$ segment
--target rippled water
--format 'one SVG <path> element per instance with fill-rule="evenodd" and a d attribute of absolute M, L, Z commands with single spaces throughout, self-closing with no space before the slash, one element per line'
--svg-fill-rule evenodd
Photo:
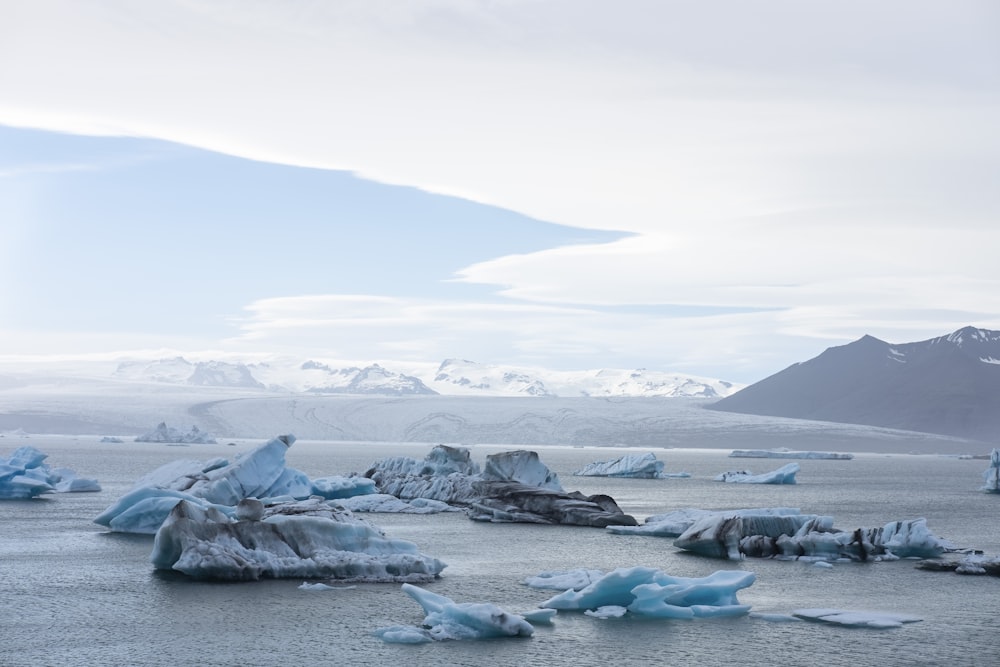
<path fill-rule="evenodd" d="M 391 624 L 420 624 L 422 609 L 393 584 L 320 592 L 298 590 L 299 580 L 227 584 L 201 583 L 154 571 L 147 561 L 152 538 L 108 534 L 91 520 L 145 472 L 175 458 L 229 457 L 257 443 L 182 448 L 133 443 L 99 444 L 95 439 L 35 438 L 21 442 L 2 441 L 0 452 L 28 443 L 49 454 L 48 464 L 99 479 L 105 490 L 96 494 L 64 494 L 37 500 L 0 502 L 0 665 L 383 665 L 388 664 L 439 665 L 775 664 L 992 665 L 1000 645 L 996 616 L 1000 579 L 918 571 L 910 561 L 837 565 L 831 569 L 771 560 L 719 561 L 679 553 L 669 539 L 611 535 L 598 529 L 475 523 L 456 513 L 425 516 L 367 515 L 391 535 L 415 541 L 423 551 L 449 563 L 440 580 L 427 587 L 460 602 L 492 602 L 512 612 L 528 610 L 551 595 L 522 586 L 521 580 L 544 570 L 650 565 L 680 576 L 703 576 L 721 568 L 757 572 L 757 582 L 738 596 L 757 611 L 785 612 L 806 606 L 906 612 L 925 620 L 893 630 L 858 630 L 807 623 L 774 623 L 750 617 L 691 621 L 601 619 L 561 612 L 553 626 L 539 626 L 531 639 L 438 643 L 416 646 L 388 645 L 372 636 L 373 629 Z M 1000 497 L 977 492 L 986 461 L 930 456 L 860 455 L 851 461 L 802 461 L 797 486 L 724 485 L 710 480 L 718 472 L 741 467 L 764 473 L 784 461 L 727 458 L 727 451 L 658 450 L 669 471 L 689 471 L 691 479 L 623 480 L 572 477 L 572 471 L 591 461 L 615 458 L 623 450 L 538 447 L 543 461 L 559 474 L 566 489 L 608 493 L 637 518 L 681 507 L 724 508 L 791 505 L 809 513 L 832 514 L 839 528 L 880 525 L 892 520 L 925 516 L 932 531 L 959 544 L 1000 554 Z M 401 454 L 423 457 L 428 445 L 298 442 L 289 451 L 288 463 L 314 477 L 363 470 L 380 457 Z M 473 447 L 476 461 L 504 447 Z"/>

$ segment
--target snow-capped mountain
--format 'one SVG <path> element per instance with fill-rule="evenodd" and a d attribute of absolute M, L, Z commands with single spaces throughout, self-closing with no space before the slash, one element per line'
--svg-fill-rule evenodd
<path fill-rule="evenodd" d="M 1000 429 L 1000 332 L 967 326 L 950 334 L 918 342 L 891 344 L 867 335 L 847 345 L 829 348 L 817 357 L 794 365 L 717 402 L 712 409 L 742 413 L 871 425 L 995 441 Z"/>
<path fill-rule="evenodd" d="M 428 385 L 442 394 L 465 395 L 519 395 L 571 397 L 576 396 L 615 397 L 719 397 L 728 395 L 738 388 L 729 382 L 642 369 L 634 370 L 605 369 L 581 371 L 558 371 L 480 364 L 466 360 L 448 359 L 443 362 Z"/>
<path fill-rule="evenodd" d="M 180 356 L 158 360 L 121 362 L 112 374 L 113 379 L 132 381 L 250 389 L 265 389 L 278 392 L 394 396 L 432 394 L 464 396 L 609 397 L 689 397 L 716 398 L 729 395 L 742 386 L 720 380 L 642 369 L 607 369 L 576 371 L 557 371 L 546 369 L 484 364 L 458 359 L 447 359 L 436 367 L 429 364 L 408 364 L 405 369 L 389 368 L 389 363 L 345 364 L 316 360 L 298 361 L 285 359 L 259 363 L 211 361 L 191 362 Z"/>

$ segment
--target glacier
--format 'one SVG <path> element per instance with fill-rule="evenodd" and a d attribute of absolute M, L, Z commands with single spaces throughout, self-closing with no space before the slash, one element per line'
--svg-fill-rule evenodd
<path fill-rule="evenodd" d="M 984 484 L 981 488 L 982 491 L 990 493 L 1000 493 L 1000 449 L 995 448 L 991 450 L 990 461 L 990 467 L 983 472 Z"/>
<path fill-rule="evenodd" d="M 379 491 L 406 500 L 424 498 L 465 506 L 469 517 L 474 520 L 493 522 L 519 522 L 604 527 L 610 525 L 636 525 L 634 517 L 624 514 L 612 497 L 598 494 L 591 496 L 564 491 L 557 475 L 542 463 L 536 452 L 523 450 L 508 451 L 489 455 L 482 471 L 472 459 L 468 448 L 436 445 L 423 460 L 406 457 L 391 457 L 377 462 L 364 474 L 376 482 Z"/>
<path fill-rule="evenodd" d="M 741 616 L 749 613 L 750 605 L 739 604 L 736 592 L 752 585 L 757 576 L 751 571 L 717 571 L 705 577 L 690 578 L 672 576 L 660 570 L 647 567 L 617 568 L 579 589 L 570 588 L 539 605 L 544 608 L 598 612 L 603 617 L 621 615 L 616 608 L 622 608 L 633 615 L 658 618 L 687 619 Z M 545 579 L 555 578 L 555 573 L 548 573 Z M 588 573 L 584 576 L 588 579 L 592 576 Z M 575 576 L 567 573 L 567 578 Z"/>
<path fill-rule="evenodd" d="M 357 582 L 427 582 L 437 577 L 446 565 L 437 559 L 419 552 L 415 544 L 405 540 L 388 538 L 380 529 L 319 498 L 266 505 L 257 499 L 248 498 L 241 501 L 232 516 L 182 500 L 176 504 L 156 534 L 150 559 L 156 569 L 177 571 L 199 580 L 250 581 L 266 578 L 327 578 Z"/>
<path fill-rule="evenodd" d="M 73 470 L 66 468 L 51 468 L 44 462 L 48 455 L 31 446 L 18 447 L 8 458 L 0 458 L 0 499 L 26 499 L 33 498 L 49 493 L 90 492 L 100 492 L 101 488 L 97 480 L 78 477 Z"/>
<path fill-rule="evenodd" d="M 533 626 L 522 616 L 510 613 L 490 603 L 456 603 L 452 599 L 404 582 L 402 590 L 421 605 L 426 616 L 421 627 L 397 625 L 376 629 L 375 635 L 388 643 L 421 643 L 448 640 L 490 639 L 508 637 L 531 637 L 534 632 Z"/>
<path fill-rule="evenodd" d="M 834 528 L 832 517 L 811 515 L 765 515 L 721 513 L 708 514 L 697 520 L 673 542 L 676 547 L 705 556 L 735 560 L 745 557 L 788 559 L 815 558 L 826 560 L 890 560 L 902 558 L 933 558 L 955 548 L 952 544 L 931 534 L 923 518 L 890 522 L 881 527 L 841 530 Z"/>
<path fill-rule="evenodd" d="M 798 463 L 790 463 L 773 471 L 755 475 L 748 470 L 728 471 L 715 476 L 714 480 L 729 483 L 756 484 L 796 484 L 795 475 L 801 469 Z"/>

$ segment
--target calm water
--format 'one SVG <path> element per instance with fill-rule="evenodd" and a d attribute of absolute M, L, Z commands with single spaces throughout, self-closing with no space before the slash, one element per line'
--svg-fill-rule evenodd
<path fill-rule="evenodd" d="M 995 665 L 1000 643 L 996 615 L 1000 598 L 1000 579 L 917 571 L 912 562 L 840 564 L 829 570 L 794 562 L 712 560 L 680 553 L 669 539 L 610 535 L 599 529 L 475 523 L 456 513 L 427 516 L 366 515 L 393 536 L 405 538 L 449 564 L 440 580 L 427 587 L 458 602 L 492 602 L 514 613 L 532 608 L 553 593 L 525 588 L 520 581 L 543 570 L 651 565 L 674 575 L 703 576 L 721 568 L 756 571 L 758 581 L 739 597 L 761 612 L 785 612 L 807 606 L 906 612 L 925 619 L 894 630 L 859 630 L 804 623 L 774 623 L 753 618 L 689 621 L 601 619 L 561 612 L 553 626 L 539 626 L 531 639 L 438 643 L 416 646 L 387 645 L 371 635 L 375 628 L 394 624 L 419 624 L 424 614 L 394 583 L 323 592 L 299 591 L 299 580 L 228 584 L 199 583 L 153 571 L 147 560 L 153 538 L 112 535 L 90 521 L 145 472 L 175 458 L 230 457 L 258 443 L 177 447 L 134 443 L 102 445 L 91 438 L 0 439 L 4 456 L 19 444 L 30 444 L 49 454 L 48 464 L 98 478 L 105 490 L 96 494 L 64 494 L 31 501 L 0 501 L 0 666 L 83 665 L 444 665 L 771 664 Z M 690 471 L 691 479 L 623 480 L 572 477 L 572 471 L 591 461 L 612 459 L 624 450 L 540 447 L 541 459 L 560 475 L 565 489 L 608 493 L 637 518 L 682 507 L 724 508 L 789 505 L 810 513 L 832 514 L 839 528 L 880 525 L 892 520 L 925 516 L 932 531 L 959 544 L 1000 554 L 1000 497 L 977 492 L 986 461 L 926 456 L 861 455 L 850 461 L 802 461 L 797 486 L 722 485 L 710 477 L 729 469 L 772 470 L 785 461 L 727 458 L 728 451 L 658 450 L 669 471 Z M 429 445 L 299 442 L 292 447 L 287 463 L 314 477 L 365 470 L 377 458 L 401 454 L 423 457 Z M 503 447 L 473 447 L 476 461 Z"/>

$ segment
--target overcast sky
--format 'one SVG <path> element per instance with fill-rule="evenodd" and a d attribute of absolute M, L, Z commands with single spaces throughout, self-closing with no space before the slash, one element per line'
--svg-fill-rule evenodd
<path fill-rule="evenodd" d="M 926 339 L 969 325 L 1000 328 L 1000 3 L 964 1 L 543 1 L 123 0 L 0 0 L 0 355 L 67 355 L 175 351 L 193 356 L 286 353 L 329 359 L 438 361 L 447 357 L 565 369 L 647 367 L 750 383 L 866 333 L 895 343 Z"/>

